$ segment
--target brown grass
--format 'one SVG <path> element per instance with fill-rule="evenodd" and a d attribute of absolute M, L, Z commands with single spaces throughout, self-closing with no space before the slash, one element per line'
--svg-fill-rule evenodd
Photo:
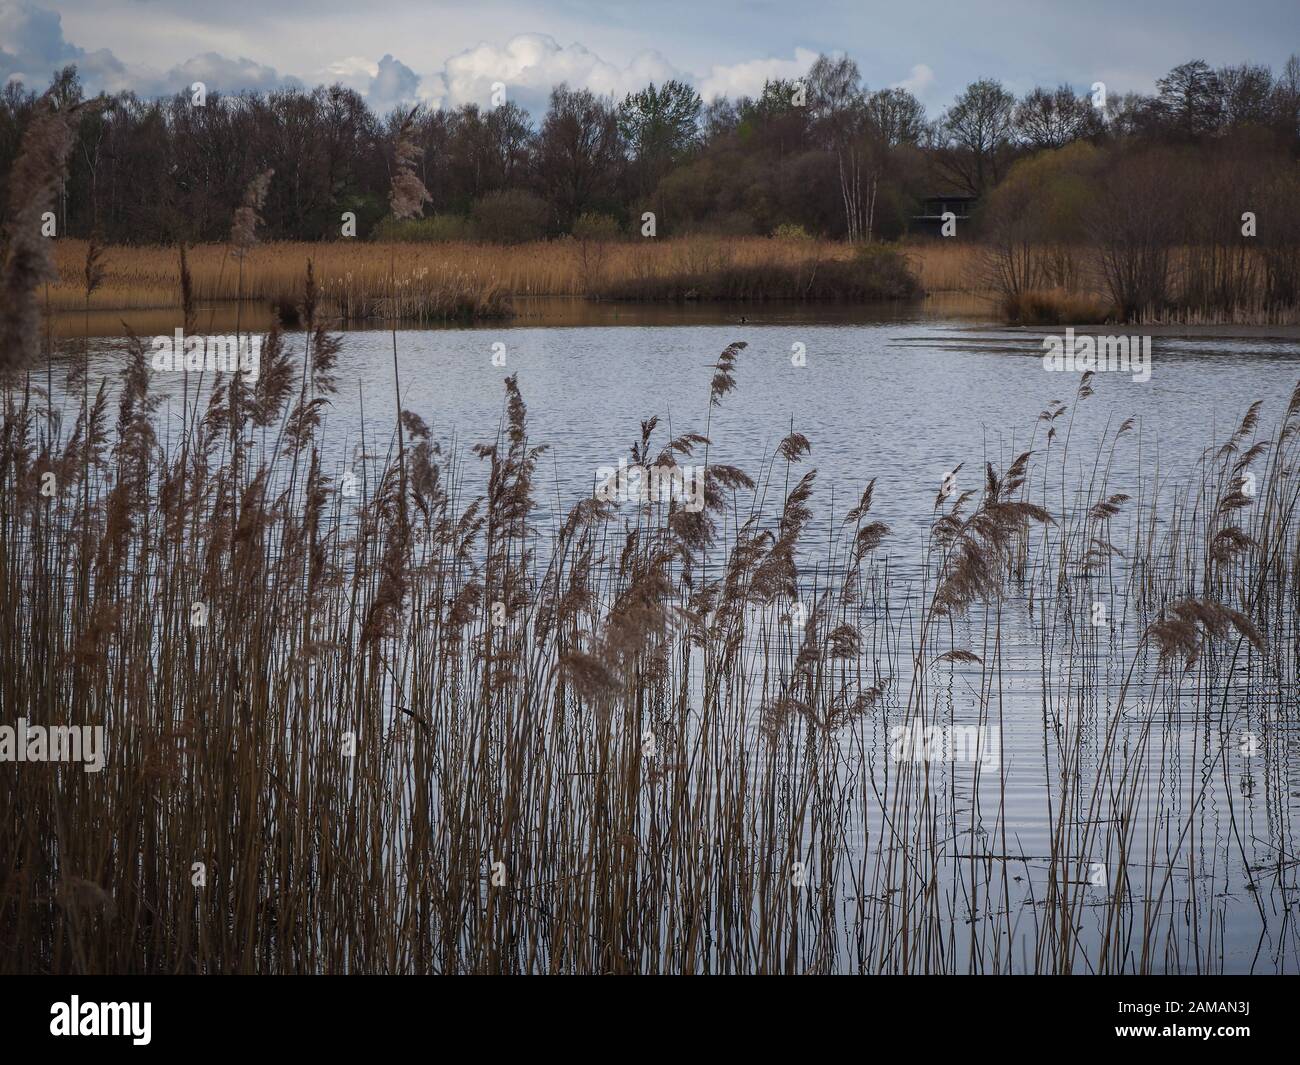
<path fill-rule="evenodd" d="M 499 317 L 509 314 L 511 297 L 590 297 L 669 300 L 816 298 L 872 299 L 874 289 L 846 275 L 856 249 L 838 242 L 760 238 L 686 237 L 642 242 L 557 240 L 515 245 L 468 243 L 272 243 L 251 247 L 244 261 L 244 296 L 256 305 L 294 307 L 301 297 L 301 279 L 307 259 L 314 259 L 325 312 L 348 321 L 388 318 L 393 307 L 401 319 L 428 321 Z M 49 289 L 50 310 L 86 313 L 172 309 L 179 305 L 176 251 L 170 247 L 113 247 L 104 250 L 106 277 L 86 305 L 83 276 L 86 248 L 84 241 L 60 240 L 54 249 L 59 278 Z M 1096 323 L 1114 319 L 1115 312 L 1100 280 L 1082 268 L 1074 286 L 1040 285 L 1011 299 L 992 298 L 990 310 L 1020 324 Z M 997 296 L 986 278 L 983 246 L 965 241 L 920 240 L 899 246 L 922 293 Z M 203 245 L 190 252 L 197 301 L 236 302 L 240 273 L 226 245 Z M 1184 299 L 1168 308 L 1143 312 L 1142 322 L 1271 324 L 1295 321 L 1293 312 L 1263 312 L 1251 302 L 1210 312 Z M 1175 278 L 1189 276 L 1199 257 L 1183 248 L 1170 257 Z M 1089 254 L 1085 248 L 1059 252 L 1083 264 Z M 397 295 L 390 300 L 390 269 L 397 277 Z"/>
<path fill-rule="evenodd" d="M 1098 324 L 1108 321 L 1112 314 L 1112 306 L 1098 297 L 1056 289 L 1016 293 L 1006 297 L 1000 302 L 1000 309 L 1005 320 L 1018 325 L 1075 325 Z"/>
<path fill-rule="evenodd" d="M 1005 321 L 1025 325 L 1094 324 L 1105 322 L 1127 322 L 1138 324 L 1241 325 L 1300 324 L 1300 305 L 1270 296 L 1269 263 L 1274 250 L 1242 247 L 1184 246 L 1160 250 L 1160 254 L 1136 259 L 1125 250 L 1102 253 L 1091 247 L 1008 243 L 972 245 L 960 269 L 975 289 L 988 295 Z M 1125 287 L 1160 295 L 1121 300 Z M 1144 269 L 1152 274 L 1138 287 Z"/>
<path fill-rule="evenodd" d="M 969 293 L 986 291 L 979 273 L 980 246 L 968 241 L 931 239 L 908 242 L 905 246 L 906 254 L 924 290 L 928 293 L 943 293 L 954 292 Z"/>
<path fill-rule="evenodd" d="M 306 261 L 313 259 L 325 307 L 348 321 L 387 316 L 390 269 L 398 280 L 398 315 L 426 319 L 491 316 L 506 312 L 509 297 L 597 295 L 621 289 L 657 289 L 682 277 L 732 271 L 739 275 L 767 270 L 782 276 L 801 269 L 805 279 L 822 264 L 846 263 L 853 258 L 854 248 L 835 242 L 759 238 L 727 239 L 699 237 L 637 242 L 610 242 L 593 251 L 591 244 L 567 239 L 519 245 L 463 243 L 270 243 L 253 246 L 244 258 L 244 297 L 255 302 L 297 304 Z M 89 311 L 172 309 L 179 304 L 179 281 L 175 248 L 118 246 L 105 249 L 106 276 L 89 302 Z M 189 252 L 196 297 L 199 302 L 236 300 L 240 272 L 225 245 L 201 245 Z M 970 251 L 931 244 L 908 245 L 905 255 L 926 291 L 959 291 L 967 286 L 962 279 Z M 50 308 L 56 311 L 87 310 L 82 281 L 86 242 L 65 239 L 55 246 L 60 281 L 50 287 Z"/>

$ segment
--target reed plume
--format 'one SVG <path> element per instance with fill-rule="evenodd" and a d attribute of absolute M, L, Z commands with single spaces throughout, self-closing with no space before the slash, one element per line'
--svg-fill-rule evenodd
<path fill-rule="evenodd" d="M 39 347 L 39 314 L 35 293 L 41 284 L 59 279 L 54 263 L 51 238 L 43 234 L 44 215 L 52 212 L 75 138 L 77 121 L 90 104 L 59 107 L 49 92 L 38 101 L 31 121 L 23 137 L 9 177 L 9 204 L 4 259 L 0 269 L 0 379 L 34 363 Z"/>

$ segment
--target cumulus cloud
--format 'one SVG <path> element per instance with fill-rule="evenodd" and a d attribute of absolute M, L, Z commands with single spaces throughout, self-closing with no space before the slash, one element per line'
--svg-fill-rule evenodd
<path fill-rule="evenodd" d="M 194 57 L 174 67 L 160 77 L 142 77 L 135 90 L 142 95 L 167 95 L 180 91 L 187 91 L 193 82 L 202 82 L 208 90 L 234 93 L 246 90 L 265 91 L 302 84 L 297 78 L 281 75 L 273 68 L 243 57 L 231 59 L 209 51 Z"/>
<path fill-rule="evenodd" d="M 129 68 L 108 49 L 86 50 L 64 39 L 60 15 L 23 0 L 0 0 L 0 81 L 22 81 L 29 89 L 40 91 L 46 87 L 57 70 L 74 63 L 87 93 L 133 91 L 142 96 L 168 95 L 187 90 L 194 81 L 202 81 L 210 91 L 237 92 L 247 89 L 259 91 L 302 84 L 297 78 L 281 75 L 273 68 L 244 57 L 232 59 L 210 52 L 193 57 L 163 73 L 143 67 Z"/>
<path fill-rule="evenodd" d="M 761 93 L 765 80 L 796 79 L 806 74 L 817 57 L 817 53 L 808 49 L 796 47 L 792 59 L 770 58 L 756 59 L 730 65 L 714 65 L 708 75 L 697 80 L 697 89 L 706 101 L 725 95 L 733 99 L 742 96 L 754 97 Z"/>
<path fill-rule="evenodd" d="M 60 15 L 29 3 L 0 0 L 0 82 L 21 81 L 30 88 L 44 88 L 58 70 L 71 63 L 77 66 L 83 80 L 93 90 L 117 91 L 129 87 L 130 77 L 125 66 L 107 49 L 87 51 L 64 40 Z"/>
<path fill-rule="evenodd" d="M 318 72 L 315 82 L 328 85 L 338 84 L 364 94 L 369 91 L 371 84 L 378 73 L 378 64 L 362 57 L 349 56 L 334 61 Z"/>
<path fill-rule="evenodd" d="M 659 83 L 682 74 L 657 51 L 642 52 L 624 67 L 608 62 L 578 42 L 563 46 L 547 34 L 527 33 L 513 36 L 503 45 L 483 43 L 449 58 L 440 71 L 425 79 L 419 95 L 429 103 L 454 106 L 468 103 L 489 104 L 493 84 L 500 81 L 506 88 L 507 98 L 534 112 L 544 108 L 552 87 L 564 81 L 572 88 L 585 88 L 601 95 L 611 94 L 618 98 L 653 81 Z"/>
<path fill-rule="evenodd" d="M 927 64 L 916 64 L 911 67 L 908 77 L 894 84 L 890 88 L 900 88 L 908 91 L 918 98 L 924 100 L 935 81 L 934 71 Z"/>
<path fill-rule="evenodd" d="M 355 55 L 342 57 L 308 74 L 306 85 L 339 83 L 362 94 L 379 114 L 420 102 L 431 106 L 490 105 L 496 82 L 505 86 L 506 97 L 538 117 L 545 111 L 552 87 L 561 83 L 619 99 L 653 81 L 658 84 L 673 78 L 693 83 L 705 99 L 759 94 L 766 79 L 801 77 L 816 58 L 816 52 L 796 47 L 791 58 L 771 57 L 712 67 L 704 76 L 682 71 L 656 50 L 643 51 L 626 63 L 611 62 L 577 41 L 563 45 L 547 33 L 524 33 L 511 36 L 504 44 L 484 42 L 449 57 L 439 69 L 420 74 L 394 55 L 386 53 L 378 62 Z M 0 80 L 21 79 L 30 89 L 43 89 L 57 69 L 75 62 L 87 92 L 132 90 L 144 98 L 189 91 L 192 82 L 203 82 L 209 92 L 232 93 L 304 86 L 304 81 L 248 57 L 231 58 L 210 50 L 162 71 L 123 63 L 108 49 L 88 51 L 64 39 L 60 15 L 28 0 L 0 0 Z M 902 85 L 924 87 L 933 81 L 933 71 L 919 64 Z"/>
<path fill-rule="evenodd" d="M 386 54 L 378 63 L 364 93 L 371 108 L 377 112 L 384 113 L 398 106 L 410 106 L 419 99 L 420 78 L 414 71 L 390 54 Z"/>

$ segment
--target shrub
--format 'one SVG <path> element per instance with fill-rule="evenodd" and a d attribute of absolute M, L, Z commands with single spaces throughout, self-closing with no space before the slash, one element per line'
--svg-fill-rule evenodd
<path fill-rule="evenodd" d="M 503 190 L 486 194 L 475 201 L 472 210 L 472 215 L 475 235 L 478 239 L 494 243 L 507 244 L 524 243 L 541 239 L 546 235 L 551 213 L 548 203 L 539 196 L 524 190 Z"/>
<path fill-rule="evenodd" d="M 1112 316 L 1111 309 L 1102 301 L 1086 296 L 1059 290 L 1032 290 L 1012 294 L 1002 298 L 1001 307 L 1005 319 L 1010 323 L 1024 325 L 1085 325 L 1106 323 Z"/>
<path fill-rule="evenodd" d="M 859 298 L 882 299 L 911 299 L 921 294 L 921 287 L 918 279 L 911 269 L 904 253 L 896 246 L 875 243 L 859 246 L 853 259 L 848 263 L 857 283 L 851 287 Z"/>
<path fill-rule="evenodd" d="M 648 300 L 716 300 L 739 301 L 776 299 L 870 301 L 907 299 L 920 295 L 921 287 L 902 252 L 893 246 L 873 245 L 860 248 L 850 259 L 826 259 L 820 255 L 799 259 L 778 256 L 770 245 L 768 258 L 748 261 L 738 259 L 729 245 L 720 242 L 682 248 L 664 272 L 622 277 L 603 284 L 598 294 L 606 298 Z"/>
<path fill-rule="evenodd" d="M 583 213 L 572 226 L 572 236 L 579 241 L 612 241 L 620 238 L 622 234 L 618 221 L 610 215 L 592 212 Z"/>
<path fill-rule="evenodd" d="M 459 214 L 439 213 L 427 218 L 413 219 L 399 221 L 387 216 L 375 228 L 373 238 L 378 241 L 409 242 L 453 242 L 470 240 L 472 234 L 469 220 Z"/>
<path fill-rule="evenodd" d="M 777 226 L 772 233 L 772 237 L 779 240 L 804 241 L 811 240 L 812 236 L 802 225 L 786 223 Z"/>

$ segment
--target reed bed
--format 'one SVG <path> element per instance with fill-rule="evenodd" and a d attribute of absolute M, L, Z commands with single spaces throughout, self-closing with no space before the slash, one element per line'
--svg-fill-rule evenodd
<path fill-rule="evenodd" d="M 980 247 L 967 240 L 940 239 L 918 239 L 907 242 L 905 246 L 907 257 L 923 289 L 928 293 L 982 293 L 987 291 L 980 269 Z"/>
<path fill-rule="evenodd" d="M 240 263 L 228 245 L 199 245 L 187 251 L 195 300 L 202 302 L 259 302 L 293 314 L 302 297 L 303 271 L 309 259 L 315 263 L 323 310 L 346 321 L 396 317 L 417 322 L 499 317 L 508 313 L 508 300 L 496 272 L 483 268 L 485 260 L 457 260 L 454 256 L 424 256 L 422 247 L 409 245 L 273 244 L 250 246 Z M 58 242 L 55 255 L 59 278 L 42 296 L 52 311 L 180 309 L 182 302 L 179 264 L 175 247 L 116 246 L 104 252 L 104 281 L 87 301 L 81 276 L 88 244 L 71 240 Z"/>
<path fill-rule="evenodd" d="M 829 241 L 746 238 L 731 240 L 696 237 L 658 240 L 593 242 L 565 239 L 518 245 L 466 243 L 267 243 L 247 249 L 242 280 L 234 257 L 225 245 L 199 245 L 188 252 L 196 299 L 204 302 L 259 301 L 292 311 L 300 300 L 305 262 L 313 260 L 326 313 L 350 321 L 396 316 L 417 321 L 495 317 L 509 313 L 509 297 L 704 298 L 862 298 L 866 290 L 851 277 L 829 289 L 827 278 L 855 257 L 851 246 Z M 104 280 L 88 301 L 89 311 L 180 307 L 180 276 L 175 248 L 117 246 L 104 250 Z M 54 246 L 59 278 L 41 294 L 51 311 L 86 311 L 83 278 L 87 242 L 64 239 Z M 928 277 L 923 266 L 932 258 L 951 259 L 928 246 L 907 251 L 907 261 L 929 288 L 947 284 L 948 275 Z"/>
<path fill-rule="evenodd" d="M 1124 245 L 1102 248 L 993 240 L 976 248 L 976 255 L 964 264 L 973 284 L 987 292 L 1003 319 L 1014 324 L 1037 325 L 1120 323 L 1208 325 L 1300 325 L 1300 304 L 1296 300 L 1297 250 L 1292 246 L 1260 247 L 1200 245 L 1148 248 Z"/>
<path fill-rule="evenodd" d="M 417 322 L 499 318 L 511 314 L 511 298 L 552 297 L 674 301 L 695 300 L 837 299 L 855 301 L 910 298 L 919 294 L 963 293 L 987 299 L 989 312 L 1013 323 L 1030 325 L 1097 324 L 1123 320 L 1087 248 L 1034 249 L 1053 268 L 1007 282 L 995 266 L 998 253 L 975 241 L 916 240 L 897 246 L 898 263 L 855 270 L 862 250 L 836 241 L 686 237 L 650 241 L 583 241 L 570 238 L 516 245 L 469 243 L 268 243 L 247 250 L 242 281 L 232 251 L 225 245 L 199 245 L 188 253 L 198 301 L 235 304 L 241 296 L 290 318 L 300 298 L 303 268 L 310 258 L 316 266 L 324 312 L 347 323 L 396 317 Z M 1293 325 L 1300 321 L 1294 306 L 1269 303 L 1261 297 L 1268 264 L 1263 253 L 1239 254 L 1226 262 L 1211 249 L 1179 248 L 1168 253 L 1168 299 L 1129 316 L 1139 324 L 1244 325 Z M 41 292 L 43 304 L 55 312 L 179 309 L 179 273 L 175 248 L 118 246 L 104 250 L 104 280 L 88 302 L 82 289 L 87 242 L 63 239 L 54 246 L 58 279 Z"/>
<path fill-rule="evenodd" d="M 91 381 L 84 358 L 55 403 L 44 370 L 12 383 L 0 436 L 0 720 L 105 726 L 108 768 L 30 762 L 0 773 L 0 971 L 13 972 L 319 973 L 1210 972 L 1226 966 L 1225 896 L 1247 898 L 1258 967 L 1294 972 L 1300 956 L 1289 904 L 1295 852 L 1282 761 L 1297 711 L 1300 387 L 1273 407 L 1268 434 L 1260 404 L 1180 482 L 1113 483 L 1110 459 L 1134 426 L 1109 431 L 1080 481 L 1069 428 L 1091 385 L 1037 416 L 1023 454 L 992 457 L 976 489 L 939 486 L 925 543 L 897 546 L 875 512 L 874 481 L 856 486 L 829 542 L 812 542 L 809 525 L 820 498 L 809 439 L 795 430 L 747 470 L 709 462 L 709 421 L 669 440 L 652 417 L 629 432 L 632 460 L 648 465 L 705 464 L 706 508 L 578 500 L 552 528 L 538 527 L 541 455 L 517 381 L 506 378 L 502 424 L 471 444 L 436 438 L 419 412 L 403 411 L 400 426 L 366 427 L 355 467 L 321 429 L 338 349 L 308 283 L 303 332 L 271 334 L 255 387 L 237 377 L 188 382 L 180 432 L 162 431 L 144 347 L 134 340 L 113 387 Z M 986 744 L 1002 734 L 1016 631 L 1039 652 L 1043 846 L 1026 852 L 1008 818 L 1006 762 L 967 767 L 887 754 L 892 728 L 973 723 Z M 1215 836 L 1205 807 L 1235 809 L 1228 764 L 1243 728 L 1259 739 L 1270 816 Z M 746 370 L 738 341 L 701 381 L 702 410 L 730 401 Z M 1104 630 L 1089 621 L 1096 601 L 1116 623 Z"/>

